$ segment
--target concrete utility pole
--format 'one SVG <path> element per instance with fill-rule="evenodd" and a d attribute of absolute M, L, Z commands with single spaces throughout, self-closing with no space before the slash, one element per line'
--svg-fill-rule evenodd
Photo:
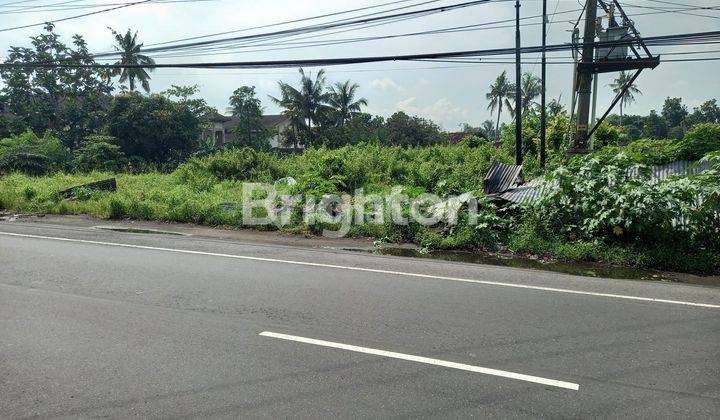
<path fill-rule="evenodd" d="M 542 26 L 542 41 L 541 76 L 541 109 L 540 132 L 540 164 L 544 169 L 546 160 L 546 63 L 546 51 L 547 19 L 547 0 L 543 0 L 543 8 L 542 17 L 543 21 Z"/>
<path fill-rule="evenodd" d="M 516 147 L 516 165 L 522 165 L 523 160 L 522 151 L 522 108 L 521 71 L 521 57 L 520 50 L 521 46 L 520 23 L 520 0 L 516 0 L 515 9 L 516 7 L 516 76 L 515 109 L 515 125 Z"/>
<path fill-rule="evenodd" d="M 586 2 L 583 44 L 581 62 L 584 66 L 579 66 L 578 103 L 576 134 L 574 139 L 574 143 L 571 148 L 573 152 L 582 152 L 588 149 L 588 137 L 592 87 L 594 74 L 590 67 L 594 60 L 594 48 L 593 44 L 595 40 L 597 11 L 598 4 L 597 0 L 587 0 Z"/>

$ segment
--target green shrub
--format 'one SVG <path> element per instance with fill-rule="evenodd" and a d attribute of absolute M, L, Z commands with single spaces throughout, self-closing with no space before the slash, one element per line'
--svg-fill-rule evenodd
<path fill-rule="evenodd" d="M 26 131 L 25 133 L 0 140 L 0 173 L 6 173 L 17 171 L 32 175 L 42 175 L 57 170 L 66 169 L 71 157 L 69 149 L 57 138 L 48 132 L 42 137 L 38 137 L 31 131 Z"/>
<path fill-rule="evenodd" d="M 77 171 L 86 172 L 96 171 L 111 172 L 117 172 L 124 168 L 127 164 L 127 160 L 125 156 L 121 151 L 119 146 L 107 142 L 101 141 L 97 138 L 91 141 L 87 141 L 79 148 L 74 151 L 73 165 Z M 106 138 L 108 136 L 97 136 Z"/>
<path fill-rule="evenodd" d="M 675 157 L 678 160 L 697 160 L 701 158 L 709 152 L 720 150 L 720 124 L 716 123 L 697 124 L 689 130 L 682 141 L 680 141 L 676 144 Z"/>
<path fill-rule="evenodd" d="M 627 155 L 621 153 L 615 156 L 592 155 L 573 160 L 568 166 L 556 170 L 550 175 L 547 194 L 527 212 L 526 217 L 542 237 L 562 236 L 571 240 L 600 240 L 619 243 L 646 244 L 662 243 L 678 246 L 720 249 L 720 219 L 716 216 L 720 210 L 720 172 L 713 170 L 687 177 L 672 177 L 663 182 L 649 183 L 649 170 L 640 166 L 637 176 L 627 169 L 634 163 Z M 698 202 L 698 195 L 704 198 Z"/>
<path fill-rule="evenodd" d="M 597 149 L 607 146 L 615 146 L 619 145 L 622 135 L 621 131 L 616 127 L 611 125 L 604 121 L 596 130 L 594 134 L 595 138 L 594 143 L 594 147 Z"/>
<path fill-rule="evenodd" d="M 625 153 L 635 162 L 650 165 L 657 165 L 669 163 L 675 160 L 676 154 L 676 147 L 674 142 L 669 140 L 653 140 L 643 139 L 630 142 L 625 149 Z"/>

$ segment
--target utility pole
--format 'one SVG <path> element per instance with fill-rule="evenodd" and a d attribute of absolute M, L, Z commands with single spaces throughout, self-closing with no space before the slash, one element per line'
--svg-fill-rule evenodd
<path fill-rule="evenodd" d="M 592 67 L 594 59 L 594 44 L 596 32 L 596 21 L 598 4 L 597 0 L 586 0 L 584 32 L 582 53 L 578 87 L 578 104 L 576 134 L 571 150 L 576 153 L 585 151 L 588 146 L 589 117 L 590 113 L 592 86 L 594 74 Z"/>
<path fill-rule="evenodd" d="M 516 165 L 522 165 L 523 160 L 522 153 L 522 113 L 521 68 L 521 57 L 520 50 L 521 46 L 520 25 L 520 0 L 516 0 L 515 9 L 516 7 L 516 49 L 515 53 L 516 63 L 516 75 L 515 108 L 515 125 L 516 147 Z"/>
<path fill-rule="evenodd" d="M 542 47 L 541 70 L 541 109 L 540 132 L 540 164 L 543 169 L 545 167 L 546 159 L 546 75 L 546 53 L 547 17 L 547 0 L 543 0 L 542 23 Z"/>

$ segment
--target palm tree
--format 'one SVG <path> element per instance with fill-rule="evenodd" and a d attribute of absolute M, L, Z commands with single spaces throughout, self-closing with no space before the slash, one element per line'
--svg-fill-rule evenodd
<path fill-rule="evenodd" d="M 492 120 L 485 120 L 481 125 L 480 130 L 481 128 L 481 133 L 483 133 L 487 139 L 492 139 L 490 138 L 495 137 L 495 126 Z"/>
<path fill-rule="evenodd" d="M 348 80 L 344 82 L 338 82 L 329 89 L 329 98 L 328 103 L 335 111 L 339 125 L 342 126 L 354 116 L 360 112 L 362 106 L 367 106 L 367 101 L 365 98 L 355 99 L 356 92 L 359 87 L 359 85 Z"/>
<path fill-rule="evenodd" d="M 119 65 L 135 65 L 146 66 L 154 65 L 155 61 L 147 55 L 140 54 L 143 43 L 137 44 L 137 30 L 133 35 L 130 29 L 123 35 L 108 27 L 114 36 L 116 41 L 115 50 L 121 53 L 121 59 L 114 64 Z M 153 68 L 146 69 L 141 67 L 131 67 L 129 68 L 116 68 L 113 72 L 113 76 L 120 76 L 120 84 L 129 81 L 130 91 L 135 91 L 135 80 L 139 81 L 142 87 L 146 92 L 150 91 L 148 71 L 153 72 Z"/>
<path fill-rule="evenodd" d="M 330 100 L 330 93 L 326 92 L 325 88 L 326 82 L 324 68 L 319 71 L 314 79 L 301 68 L 299 71 L 301 75 L 300 86 L 299 90 L 286 83 L 279 80 L 278 84 L 281 92 L 281 98 L 270 96 L 271 100 L 278 105 L 286 109 L 284 114 L 294 121 L 297 129 L 303 129 L 311 140 L 313 136 L 312 131 L 312 127 L 318 125 L 328 114 L 331 109 L 327 104 Z"/>
<path fill-rule="evenodd" d="M 531 73 L 527 72 L 523 74 L 521 82 L 521 106 L 522 114 L 528 113 L 532 105 L 536 104 L 534 100 L 541 94 L 541 82 L 539 78 Z M 513 105 L 515 98 L 515 84 L 510 84 L 511 90 L 508 94 L 505 102 L 510 112 L 512 118 L 516 119 L 515 108 Z"/>
<path fill-rule="evenodd" d="M 622 95 L 620 99 L 620 123 L 622 126 L 623 112 L 624 105 L 628 105 L 635 101 L 635 94 L 643 94 L 633 83 Z M 630 83 L 632 79 L 632 74 L 622 71 L 618 77 L 609 85 L 617 96 L 623 91 L 624 87 Z"/>
<path fill-rule="evenodd" d="M 564 107 L 561 102 L 562 94 L 556 99 L 552 99 L 547 105 L 547 114 L 549 118 L 553 118 L 562 113 L 565 112 Z"/>
<path fill-rule="evenodd" d="M 490 92 L 485 95 L 489 102 L 488 109 L 493 113 L 497 108 L 498 112 L 495 132 L 496 136 L 499 135 L 499 124 L 502 111 L 503 103 L 510 107 L 509 99 L 513 96 L 514 85 L 507 80 L 507 72 L 503 71 L 496 79 L 494 83 L 490 85 Z"/>
<path fill-rule="evenodd" d="M 535 102 L 534 101 L 541 93 L 541 82 L 540 78 L 528 72 L 523 74 L 521 85 L 522 97 L 521 105 L 523 113 L 526 113 Z"/>

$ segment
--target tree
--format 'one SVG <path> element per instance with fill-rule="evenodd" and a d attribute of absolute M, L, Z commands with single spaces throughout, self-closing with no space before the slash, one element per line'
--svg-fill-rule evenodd
<path fill-rule="evenodd" d="M 232 134 L 232 142 L 236 145 L 253 147 L 257 149 L 268 149 L 269 145 L 267 138 L 267 134 L 262 121 L 263 116 L 261 102 L 256 96 L 255 91 L 255 87 L 243 86 L 234 91 L 230 99 L 230 112 L 239 121 Z"/>
<path fill-rule="evenodd" d="M 492 120 L 485 120 L 482 124 L 480 128 L 481 128 L 481 132 L 487 139 L 491 139 L 495 137 L 495 128 L 494 124 Z"/>
<path fill-rule="evenodd" d="M 667 97 L 663 105 L 662 111 L 661 113 L 673 138 L 680 138 L 684 135 L 685 127 L 684 128 L 685 121 L 688 115 L 688 111 L 686 106 L 682 104 L 682 99 L 678 97 L 674 98 Z"/>
<path fill-rule="evenodd" d="M 326 119 L 331 108 L 327 105 L 331 96 L 325 89 L 326 81 L 324 68 L 319 71 L 313 80 L 312 74 L 307 75 L 301 67 L 299 70 L 301 77 L 299 90 L 286 83 L 279 80 L 278 84 L 281 92 L 281 98 L 270 96 L 272 101 L 285 109 L 284 114 L 288 116 L 296 131 L 302 130 L 306 135 L 307 139 L 312 143 L 314 139 L 313 130 L 313 126 L 318 126 L 320 122 Z"/>
<path fill-rule="evenodd" d="M 2 118 L 9 124 L 1 129 L 7 134 L 18 134 L 29 128 L 38 133 L 53 130 L 68 147 L 73 147 L 85 136 L 99 130 L 104 122 L 112 88 L 109 83 L 102 78 L 102 70 L 90 67 L 76 69 L 61 67 L 1 67 L 0 72 L 4 85 L 0 94 L 0 100 L 8 105 L 9 116 Z M 33 47 L 10 47 L 5 63 L 62 63 L 72 65 L 92 65 L 96 64 L 88 51 L 86 41 L 79 35 L 73 36 L 71 46 L 64 44 L 55 32 L 53 24 L 47 24 L 42 34 L 30 38 Z"/>
<path fill-rule="evenodd" d="M 507 72 L 503 71 L 496 79 L 494 83 L 490 85 L 490 91 L 486 95 L 487 100 L 489 101 L 488 109 L 493 112 L 497 109 L 498 113 L 495 131 L 498 136 L 500 132 L 499 127 L 503 104 L 504 102 L 510 109 L 511 107 L 509 101 L 513 94 L 514 85 L 509 82 L 507 78 Z"/>
<path fill-rule="evenodd" d="M 135 92 L 121 94 L 114 97 L 108 113 L 108 132 L 117 139 L 122 152 L 130 158 L 137 156 L 147 161 L 159 163 L 168 162 L 172 163 L 186 158 L 192 151 L 195 146 L 200 135 L 200 127 L 198 118 L 192 114 L 187 107 L 160 95 L 143 96 Z"/>
<path fill-rule="evenodd" d="M 667 137 L 668 133 L 668 127 L 665 120 L 659 116 L 655 110 L 651 110 L 650 114 L 646 117 L 643 125 L 642 134 L 642 138 L 655 139 L 663 139 Z"/>
<path fill-rule="evenodd" d="M 541 82 L 540 78 L 528 72 L 523 74 L 521 85 L 522 98 L 521 103 L 523 114 L 528 112 L 531 106 L 536 103 L 534 101 L 541 93 Z"/>
<path fill-rule="evenodd" d="M 204 99 L 200 98 L 190 98 L 200 92 L 197 84 L 194 85 L 189 85 L 185 86 L 173 85 L 168 89 L 162 92 L 161 94 L 184 105 L 198 118 L 200 118 L 212 110 Z"/>
<path fill-rule="evenodd" d="M 342 126 L 354 116 L 360 113 L 362 106 L 367 106 L 367 99 L 361 98 L 355 100 L 356 92 L 359 87 L 359 85 L 348 80 L 344 82 L 337 82 L 334 86 L 330 87 L 329 94 L 328 103 L 334 110 L 338 125 Z"/>
<path fill-rule="evenodd" d="M 547 117 L 549 118 L 553 118 L 565 112 L 564 106 L 560 103 L 560 98 L 556 99 L 554 99 L 550 101 L 547 105 Z"/>
<path fill-rule="evenodd" d="M 622 95 L 620 99 L 620 123 L 622 126 L 623 110 L 624 106 L 634 103 L 636 94 L 642 94 L 642 92 L 633 84 L 628 87 Z M 613 90 L 616 95 L 620 95 L 626 85 L 628 85 L 632 79 L 632 74 L 622 71 L 616 79 L 609 85 Z"/>
<path fill-rule="evenodd" d="M 698 108 L 693 108 L 693 113 L 688 116 L 687 120 L 688 126 L 704 123 L 720 123 L 720 108 L 717 103 L 716 98 L 705 102 Z"/>
<path fill-rule="evenodd" d="M 150 66 L 155 64 L 154 60 L 148 56 L 141 54 L 142 43 L 137 43 L 137 30 L 133 35 L 129 28 L 124 35 L 117 32 L 113 28 L 109 28 L 115 38 L 116 43 L 115 50 L 121 53 L 121 59 L 114 64 L 118 65 L 131 65 Z M 120 76 L 120 83 L 129 82 L 129 88 L 131 92 L 135 91 L 135 80 L 139 81 L 143 89 L 149 93 L 150 89 L 149 82 L 150 78 L 148 71 L 152 72 L 154 68 L 148 68 L 134 67 L 128 68 L 115 68 L 112 74 L 114 76 Z"/>
<path fill-rule="evenodd" d="M 416 116 L 411 117 L 401 111 L 395 113 L 387 119 L 385 126 L 387 133 L 387 141 L 390 145 L 409 146 L 427 146 L 446 142 L 446 137 L 440 132 L 440 128 L 433 122 Z"/>

